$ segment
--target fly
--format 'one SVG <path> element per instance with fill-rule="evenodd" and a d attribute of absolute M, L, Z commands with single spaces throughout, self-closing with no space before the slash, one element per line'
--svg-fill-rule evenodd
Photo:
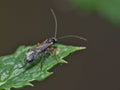
<path fill-rule="evenodd" d="M 28 64 L 29 64 L 35 60 L 36 60 L 36 58 L 40 55 L 44 56 L 43 57 L 48 53 L 52 52 L 56 49 L 52 46 L 59 41 L 57 40 L 60 39 L 67 38 L 71 37 L 81 39 L 86 41 L 88 40 L 84 38 L 76 35 L 69 35 L 63 36 L 59 38 L 57 38 L 57 19 L 55 14 L 52 8 L 51 11 L 51 12 L 54 18 L 55 24 L 55 30 L 54 37 L 49 38 L 44 41 L 40 44 L 38 44 L 35 48 L 31 48 L 27 51 L 26 56 L 25 60 L 26 58 L 26 63 L 22 68 Z M 42 61 L 41 63 L 41 71 L 42 69 Z"/>

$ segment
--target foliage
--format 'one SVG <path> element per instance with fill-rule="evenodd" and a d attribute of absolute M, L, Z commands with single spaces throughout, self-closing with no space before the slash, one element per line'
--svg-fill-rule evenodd
<path fill-rule="evenodd" d="M 83 8 L 89 11 L 94 11 L 98 12 L 98 13 L 106 18 L 112 22 L 116 24 L 119 24 L 120 22 L 120 0 L 72 0 L 73 3 L 78 7 Z"/>
<path fill-rule="evenodd" d="M 84 47 L 67 46 L 66 45 L 56 44 L 57 52 L 56 51 L 57 56 L 60 56 L 56 58 L 54 54 L 54 53 L 50 55 L 48 55 L 44 58 L 44 62 L 43 64 L 42 71 L 40 67 L 41 64 L 37 62 L 40 62 L 41 58 L 41 56 L 39 56 L 39 58 L 33 63 L 22 68 L 19 68 L 25 65 L 25 55 L 29 48 L 34 47 L 36 46 L 20 46 L 16 51 L 16 52 L 10 55 L 5 56 L 1 56 L 0 59 L 0 89 L 10 90 L 12 88 L 20 88 L 26 86 L 26 85 L 33 86 L 30 82 L 35 81 L 33 80 L 41 81 L 48 77 L 49 76 L 53 74 L 53 72 L 49 72 L 47 71 L 51 69 L 51 68 L 59 63 L 67 63 L 63 58 L 69 55 L 69 54 L 78 50 L 82 50 L 86 48 Z"/>

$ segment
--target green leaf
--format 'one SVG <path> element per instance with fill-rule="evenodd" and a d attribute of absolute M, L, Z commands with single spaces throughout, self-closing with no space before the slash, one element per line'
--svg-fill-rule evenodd
<path fill-rule="evenodd" d="M 34 86 L 29 82 L 35 81 L 33 80 L 41 81 L 48 77 L 49 76 L 53 74 L 53 72 L 49 72 L 47 71 L 51 69 L 51 68 L 59 63 L 67 63 L 67 61 L 63 60 L 63 58 L 69 55 L 69 54 L 78 50 L 82 50 L 86 48 L 84 47 L 67 46 L 66 45 L 56 44 L 55 47 L 57 48 L 56 55 L 57 53 L 56 57 L 54 53 L 53 53 L 50 55 L 46 55 L 46 58 L 45 56 L 43 64 L 42 69 L 42 71 L 40 67 L 41 64 L 39 63 L 41 59 L 41 56 L 39 56 L 39 57 L 33 64 L 33 62 L 29 65 L 26 66 L 22 68 L 19 68 L 25 65 L 25 58 L 26 52 L 27 52 L 29 48 L 36 47 L 34 46 L 20 46 L 16 51 L 16 52 L 10 55 L 5 56 L 1 56 L 0 59 L 0 89 L 10 90 L 12 88 L 20 88 L 28 85 L 30 86 Z"/>

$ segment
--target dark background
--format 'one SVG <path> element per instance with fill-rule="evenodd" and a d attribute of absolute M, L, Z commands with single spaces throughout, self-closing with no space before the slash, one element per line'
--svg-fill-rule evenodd
<path fill-rule="evenodd" d="M 68 3 L 63 0 L 59 1 L 60 0 L 38 0 L 40 1 L 32 0 L 25 1 L 19 0 L 14 1 L 8 0 L 10 1 L 4 1 L 0 0 L 0 5 L 0 55 L 6 55 L 12 53 L 16 50 L 18 46 L 23 45 L 27 45 L 36 44 L 37 42 L 41 42 L 50 37 L 54 35 L 54 22 L 53 17 L 50 11 L 50 8 L 53 8 L 55 12 L 58 19 L 58 37 L 61 36 L 65 35 L 72 34 L 83 36 L 89 40 L 86 43 L 85 41 L 71 38 L 62 40 L 59 41 L 59 43 L 71 45 L 80 45 L 85 46 L 88 48 L 87 49 L 83 51 L 79 51 L 72 54 L 66 58 L 69 62 L 69 64 L 65 65 L 58 65 L 50 71 L 54 71 L 54 75 L 53 75 L 42 82 L 34 82 L 32 83 L 36 86 L 32 87 L 28 87 L 30 86 L 20 89 L 21 90 L 120 90 L 120 34 L 120 29 L 115 27 L 115 25 L 113 25 L 103 18 L 101 17 L 96 13 L 87 13 L 81 10 L 78 10 L 73 7 Z M 14 90 L 16 89 L 11 89 Z"/>

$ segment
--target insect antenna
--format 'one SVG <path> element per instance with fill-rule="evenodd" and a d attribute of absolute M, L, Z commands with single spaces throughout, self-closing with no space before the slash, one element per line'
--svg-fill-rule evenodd
<path fill-rule="evenodd" d="M 54 37 L 57 38 L 57 33 L 58 29 L 57 31 L 58 25 L 58 23 L 57 18 L 53 9 L 51 9 L 52 14 L 55 22 L 55 30 Z M 87 41 L 87 39 L 83 37 L 76 35 L 67 35 L 63 36 L 58 38 L 58 39 L 71 38 L 72 37 L 73 38 L 77 38 L 82 40 Z"/>
<path fill-rule="evenodd" d="M 76 35 L 67 35 L 63 36 L 58 38 L 58 39 L 71 38 L 72 37 L 73 38 L 77 38 L 82 40 L 87 41 L 87 39 L 83 37 Z"/>
<path fill-rule="evenodd" d="M 55 22 L 55 31 L 54 35 L 55 39 L 57 35 L 57 27 L 58 27 L 57 23 L 57 19 L 53 9 L 51 9 L 52 14 Z"/>

